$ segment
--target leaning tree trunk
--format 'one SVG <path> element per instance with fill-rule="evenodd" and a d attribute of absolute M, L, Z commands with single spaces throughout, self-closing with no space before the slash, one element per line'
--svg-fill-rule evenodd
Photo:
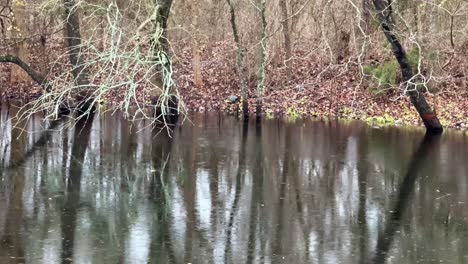
<path fill-rule="evenodd" d="M 372 0 L 377 11 L 377 16 L 384 34 L 391 46 L 395 57 L 399 63 L 404 81 L 407 82 L 408 87 L 407 92 L 413 105 L 419 114 L 426 128 L 428 133 L 435 134 L 442 134 L 443 128 L 435 113 L 427 102 L 425 97 L 422 92 L 418 91 L 417 86 L 413 82 L 414 74 L 411 66 L 409 62 L 405 51 L 398 39 L 393 29 L 393 23 L 391 19 L 392 14 L 391 3 L 388 3 L 382 0 Z"/>
<path fill-rule="evenodd" d="M 76 4 L 74 0 L 63 0 L 65 11 L 66 20 L 65 27 L 65 33 L 67 49 L 68 49 L 70 62 L 73 68 L 72 71 L 76 86 L 78 86 L 78 91 L 75 97 L 78 104 L 77 109 L 80 114 L 87 113 L 90 111 L 94 111 L 94 101 L 92 97 L 92 92 L 89 86 L 89 69 L 84 64 L 84 60 L 81 47 L 82 48 L 80 28 L 80 22 Z"/>

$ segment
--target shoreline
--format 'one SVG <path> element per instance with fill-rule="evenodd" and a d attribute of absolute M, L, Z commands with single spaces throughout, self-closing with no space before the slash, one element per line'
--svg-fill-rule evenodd
<path fill-rule="evenodd" d="M 287 69 L 282 64 L 276 65 L 273 60 L 268 67 L 265 95 L 262 97 L 264 118 L 323 118 L 357 120 L 380 125 L 391 124 L 417 126 L 422 124 L 419 116 L 407 96 L 403 95 L 402 88 L 396 85 L 387 88 L 377 87 L 363 75 L 358 66 L 352 63 L 331 65 L 320 57 L 312 56 L 291 60 L 288 79 Z M 220 111 L 227 114 L 234 114 L 236 106 L 225 101 L 230 96 L 240 97 L 239 81 L 234 62 L 232 48 L 226 43 L 215 44 L 213 47 L 204 51 L 202 55 L 202 86 L 194 85 L 193 66 L 193 59 L 190 47 L 175 47 L 179 55 L 174 60 L 174 67 L 173 79 L 180 99 L 188 111 L 202 112 L 207 111 Z M 430 83 L 431 87 L 438 87 L 438 90 L 424 93 L 428 102 L 434 109 L 444 128 L 468 129 L 468 91 L 460 78 L 453 78 L 441 83 Z M 16 99 L 31 100 L 39 97 L 42 91 L 40 87 L 31 80 L 10 85 L 8 77 L 11 65 L 0 63 L 0 71 L 5 74 L 0 89 L 0 100 L 12 100 Z M 150 105 L 150 88 L 143 86 L 138 87 L 130 97 L 126 86 L 122 86 L 105 92 L 99 99 L 99 103 L 107 107 L 116 107 L 126 98 L 131 97 L 130 104 L 138 100 L 139 104 Z M 248 86 L 248 103 L 251 116 L 255 113 L 256 90 L 255 76 L 251 75 Z M 362 61 L 363 65 L 382 64 L 392 60 L 383 56 L 372 61 Z M 51 79 L 62 71 L 51 66 L 55 70 L 49 74 Z M 305 51 L 297 50 L 297 58 Z M 95 85 L 101 85 L 98 80 Z"/>
<path fill-rule="evenodd" d="M 278 113 L 272 115 L 267 111 L 262 114 L 262 121 L 280 120 L 293 123 L 299 120 L 324 121 L 351 122 L 361 122 L 371 127 L 379 129 L 387 127 L 393 127 L 413 129 L 424 129 L 422 122 L 415 112 L 410 114 L 415 118 L 410 122 L 407 120 L 396 119 L 386 113 L 383 115 L 366 115 L 365 119 L 361 118 L 351 111 L 345 111 L 335 115 L 330 116 L 326 114 L 322 115 L 312 115 L 309 113 L 300 113 L 296 112 Z M 226 107 L 223 109 L 214 109 L 204 110 L 187 108 L 183 115 L 189 116 L 194 113 L 199 114 L 221 114 L 227 116 L 236 116 L 236 112 L 235 108 L 237 104 L 230 104 L 226 103 Z M 21 107 L 37 98 L 8 98 L 0 97 L 0 105 L 8 104 Z M 103 112 L 116 111 L 124 114 L 124 110 L 118 107 L 118 105 L 101 104 L 97 107 L 97 111 Z M 444 133 L 448 128 L 451 131 L 468 132 L 468 121 L 464 121 L 460 126 L 444 126 Z M 130 105 L 130 110 L 138 109 L 135 103 Z M 255 113 L 250 113 L 250 120 L 255 120 Z M 239 109 L 237 113 L 239 119 L 241 113 Z M 150 106 L 144 106 L 149 110 L 150 110 Z"/>

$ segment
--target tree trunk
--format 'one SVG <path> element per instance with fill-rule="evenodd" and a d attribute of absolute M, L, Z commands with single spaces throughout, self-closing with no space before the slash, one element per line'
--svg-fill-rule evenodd
<path fill-rule="evenodd" d="M 287 68 L 287 72 L 288 78 L 290 77 L 289 62 L 291 58 L 292 54 L 291 45 L 290 33 L 289 28 L 289 22 L 288 24 L 289 19 L 287 3 L 287 0 L 280 0 L 279 4 L 280 4 L 281 11 L 282 15 L 282 21 L 281 21 L 283 33 L 284 40 L 285 56 L 285 63 Z"/>
<path fill-rule="evenodd" d="M 257 120 L 261 120 L 263 98 L 265 90 L 266 71 L 267 57 L 267 46 L 266 39 L 267 41 L 266 29 L 267 25 L 266 16 L 266 0 L 260 0 L 259 6 L 260 18 L 260 22 L 261 24 L 259 52 L 260 52 L 259 68 L 257 78 L 257 89 L 256 110 L 256 114 Z"/>
<path fill-rule="evenodd" d="M 196 1 L 195 3 L 191 4 L 190 8 L 192 12 L 192 26 L 193 30 L 192 45 L 192 59 L 193 73 L 194 83 L 196 87 L 202 87 L 203 83 L 201 68 L 201 58 L 200 43 L 199 36 L 197 31 L 199 26 L 199 6 Z"/>
<path fill-rule="evenodd" d="M 75 98 L 78 104 L 77 109 L 81 115 L 90 111 L 94 111 L 94 105 L 92 97 L 92 92 L 89 86 L 89 69 L 84 64 L 84 60 L 82 52 L 82 48 L 80 28 L 80 22 L 76 4 L 74 0 L 63 0 L 66 18 L 65 29 L 66 44 L 68 49 L 70 62 L 73 68 L 72 71 L 76 86 L 78 86 L 78 90 Z"/>
<path fill-rule="evenodd" d="M 243 116 L 244 121 L 248 120 L 249 116 L 248 102 L 247 85 L 247 81 L 245 73 L 244 54 L 245 49 L 242 45 L 238 31 L 236 20 L 235 11 L 234 6 L 231 0 L 226 0 L 229 6 L 230 10 L 230 21 L 234 39 L 237 47 L 236 58 L 236 65 L 239 77 L 241 87 L 241 91 Z"/>
<path fill-rule="evenodd" d="M 25 10 L 26 4 L 24 0 L 19 0 L 17 1 L 12 1 L 12 7 L 11 5 L 12 15 L 12 38 L 14 39 L 13 52 L 15 56 L 19 58 L 26 63 L 28 63 L 27 48 L 25 39 L 25 35 L 27 31 L 27 20 L 28 16 Z M 12 65 L 11 69 L 10 80 L 11 83 L 15 83 L 21 81 L 25 81 L 29 80 L 28 74 L 22 70 L 20 66 L 16 65 Z"/>
<path fill-rule="evenodd" d="M 377 11 L 377 16 L 385 36 L 391 45 L 393 53 L 399 64 L 402 72 L 403 79 L 407 84 L 407 94 L 409 95 L 411 102 L 419 114 L 426 128 L 428 133 L 435 134 L 442 134 L 443 128 L 438 119 L 436 114 L 429 105 L 426 100 L 424 94 L 417 89 L 417 85 L 414 84 L 414 76 L 412 68 L 408 61 L 406 53 L 393 30 L 393 23 L 391 17 L 391 6 L 383 0 L 372 0 Z"/>
<path fill-rule="evenodd" d="M 6 200 L 1 202 L 8 204 L 6 215 L 4 230 L 0 236 L 0 255 L 1 263 L 8 264 L 18 263 L 18 260 L 24 260 L 25 256 L 24 243 L 24 238 L 22 230 L 24 218 L 24 209 L 23 194 L 25 191 L 25 167 L 15 167 L 11 169 L 11 174 L 6 177 L 2 178 L 2 180 L 7 179 L 10 181 L 9 196 L 8 203 Z M 27 134 L 24 129 L 27 129 L 25 120 L 18 117 L 22 114 L 19 109 L 14 106 L 12 122 L 10 156 L 10 165 L 15 164 L 24 159 L 24 150 L 28 140 Z"/>
<path fill-rule="evenodd" d="M 169 49 L 169 43 L 167 33 L 168 20 L 173 0 L 154 0 L 154 3 L 157 9 L 156 20 L 155 18 L 154 26 L 155 30 L 160 32 L 158 39 L 154 39 L 152 45 L 153 45 L 154 59 L 162 58 L 164 61 L 156 69 L 156 73 L 152 82 L 155 86 L 152 91 L 152 96 L 151 100 L 153 105 L 160 104 L 157 109 L 156 114 L 158 116 L 162 114 L 166 115 L 174 113 L 177 106 L 177 101 L 175 97 L 165 98 L 161 98 L 167 101 L 160 101 L 162 93 L 162 91 L 169 93 L 172 88 L 172 83 L 166 80 L 172 78 L 170 70 L 172 69 Z"/>
<path fill-rule="evenodd" d="M 160 44 L 161 44 L 162 48 L 165 52 L 169 52 L 169 42 L 167 36 L 167 29 L 168 19 L 169 17 L 172 4 L 173 0 L 155 0 L 155 5 L 159 6 L 158 11 L 156 22 L 160 24 L 162 30 L 162 34 L 160 38 L 158 39 Z"/>

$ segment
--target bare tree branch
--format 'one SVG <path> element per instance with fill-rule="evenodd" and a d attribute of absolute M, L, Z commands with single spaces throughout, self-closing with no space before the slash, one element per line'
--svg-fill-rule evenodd
<path fill-rule="evenodd" d="M 11 55 L 6 55 L 4 56 L 0 56 L 0 62 L 7 63 L 12 63 L 17 65 L 23 69 L 31 78 L 47 91 L 50 91 L 51 87 L 46 78 L 36 71 L 33 68 L 23 61 L 18 57 Z"/>

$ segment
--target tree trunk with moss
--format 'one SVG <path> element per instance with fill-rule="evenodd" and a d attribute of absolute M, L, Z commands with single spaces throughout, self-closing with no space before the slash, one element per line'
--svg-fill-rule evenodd
<path fill-rule="evenodd" d="M 408 60 L 405 50 L 398 39 L 394 31 L 394 26 L 391 18 L 392 12 L 391 3 L 388 3 L 382 0 L 372 0 L 376 9 L 378 19 L 384 34 L 388 41 L 391 45 L 393 53 L 400 66 L 403 79 L 407 85 L 407 94 L 409 95 L 411 102 L 419 114 L 426 128 L 428 133 L 435 134 L 442 134 L 443 128 L 435 113 L 427 102 L 423 93 L 417 89 L 417 85 L 414 82 L 414 77 L 413 70 Z"/>

